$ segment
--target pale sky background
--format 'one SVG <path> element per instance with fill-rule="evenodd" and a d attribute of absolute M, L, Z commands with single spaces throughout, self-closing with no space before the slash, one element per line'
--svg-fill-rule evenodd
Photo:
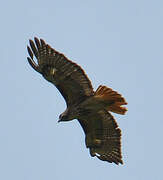
<path fill-rule="evenodd" d="M 120 180 L 163 180 L 163 114 L 162 105 L 163 97 L 163 0 L 157 0 L 66 0 L 19 0 L 11 1 L 7 0 L 1 2 L 0 11 L 0 37 L 1 43 L 0 80 L 1 84 L 0 103 L 0 180 L 7 180 L 89 180 Z M 89 77 L 95 89 L 101 84 L 106 85 L 123 94 L 128 103 L 128 112 L 126 116 L 115 115 L 117 121 L 122 131 L 122 149 L 124 165 L 117 165 L 104 162 L 90 156 L 88 150 L 85 146 L 84 134 L 79 124 L 76 120 L 75 121 L 57 124 L 58 117 L 66 108 L 64 100 L 56 88 L 45 80 L 29 66 L 26 59 L 27 55 L 26 47 L 29 39 L 35 36 L 42 38 L 53 47 L 57 50 L 63 53 L 70 59 L 81 65 Z"/>

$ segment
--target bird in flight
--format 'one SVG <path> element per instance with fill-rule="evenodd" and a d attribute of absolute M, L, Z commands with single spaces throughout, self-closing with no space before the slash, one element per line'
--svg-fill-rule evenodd
<path fill-rule="evenodd" d="M 127 103 L 122 95 L 108 87 L 101 85 L 94 92 L 91 82 L 81 67 L 67 58 L 61 53 L 60 53 L 51 47 L 43 40 L 35 37 L 34 41 L 30 40 L 29 41 L 30 46 L 26 46 L 29 54 L 29 57 L 27 59 L 29 63 L 35 71 L 39 72 L 45 79 L 55 85 L 65 99 L 67 106 L 66 110 L 59 116 L 59 122 L 64 121 L 70 121 L 76 118 L 84 130 L 85 135 L 85 139 L 86 147 L 89 148 L 90 154 L 93 158 L 95 155 L 98 159 L 112 163 L 112 162 L 118 165 L 119 163 L 123 164 L 121 152 L 121 131 L 118 126 L 114 118 L 110 112 L 117 113 L 123 115 L 126 113 L 127 109 L 122 105 L 126 105 Z M 34 55 L 37 60 L 36 63 L 34 59 Z"/>

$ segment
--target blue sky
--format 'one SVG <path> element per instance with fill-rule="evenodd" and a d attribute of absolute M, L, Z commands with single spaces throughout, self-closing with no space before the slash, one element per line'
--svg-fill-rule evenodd
<path fill-rule="evenodd" d="M 93 0 L 87 0 L 77 1 L 73 0 L 65 1 L 61 0 L 55 1 L 22 0 L 12 1 L 6 0 L 1 3 L 0 11 L 1 33 L 1 57 L 0 66 L 1 98 L 0 105 L 1 109 L 0 128 L 0 179 L 7 180 L 39 180 L 92 179 L 97 180 L 101 179 L 150 180 L 162 180 L 163 145 L 162 140 L 163 134 L 162 130 L 163 124 L 162 114 L 163 88 L 162 78 L 163 74 L 163 1 L 159 0 L 139 0 L 135 1 L 127 0 L 105 0 L 101 1 Z M 33 38 L 35 36 L 42 38 L 57 50 L 63 53 L 70 59 L 81 65 L 89 77 L 95 89 L 101 84 L 106 85 L 123 94 L 128 102 L 128 112 L 126 116 L 115 115 L 118 123 L 122 131 L 122 148 L 124 165 L 117 166 L 114 164 L 108 164 L 90 156 L 88 150 L 85 146 L 84 138 L 84 134 L 79 124 L 76 120 L 66 123 L 57 123 L 59 114 L 65 110 L 66 106 L 63 98 L 54 86 L 46 81 L 36 72 L 30 67 L 26 60 L 27 54 L 26 46 L 29 38 Z"/>

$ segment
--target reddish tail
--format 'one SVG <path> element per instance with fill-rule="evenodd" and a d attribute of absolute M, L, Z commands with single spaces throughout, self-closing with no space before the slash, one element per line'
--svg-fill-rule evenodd
<path fill-rule="evenodd" d="M 95 98 L 99 98 L 97 99 L 102 102 L 104 104 L 105 104 L 107 110 L 112 112 L 124 115 L 126 113 L 127 109 L 126 107 L 122 107 L 122 105 L 126 105 L 127 103 L 123 97 L 117 92 L 112 90 L 112 89 L 105 86 L 99 86 L 95 93 Z"/>

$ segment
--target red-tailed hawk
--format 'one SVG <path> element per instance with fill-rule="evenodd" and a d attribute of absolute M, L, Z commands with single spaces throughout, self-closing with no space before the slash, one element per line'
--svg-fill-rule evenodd
<path fill-rule="evenodd" d="M 75 63 L 69 60 L 62 54 L 58 52 L 52 48 L 41 39 L 34 38 L 34 42 L 31 40 L 29 40 L 30 46 L 27 47 L 28 51 L 30 57 L 27 58 L 29 63 L 33 68 L 33 69 L 42 74 L 43 77 L 48 81 L 54 84 L 63 96 L 65 100 L 67 105 L 67 109 L 59 116 L 59 121 L 69 121 L 75 119 L 77 119 L 81 125 L 85 133 L 85 139 L 86 147 L 89 148 L 91 156 L 95 156 L 101 160 L 117 164 L 123 164 L 121 152 L 121 131 L 118 126 L 114 118 L 109 111 L 116 113 L 124 115 L 127 110 L 126 108 L 121 106 L 128 104 L 125 100 L 120 94 L 105 86 L 100 85 L 95 92 L 93 89 L 91 83 L 87 76 L 81 67 Z M 37 64 L 33 59 L 34 55 L 37 58 Z"/>

